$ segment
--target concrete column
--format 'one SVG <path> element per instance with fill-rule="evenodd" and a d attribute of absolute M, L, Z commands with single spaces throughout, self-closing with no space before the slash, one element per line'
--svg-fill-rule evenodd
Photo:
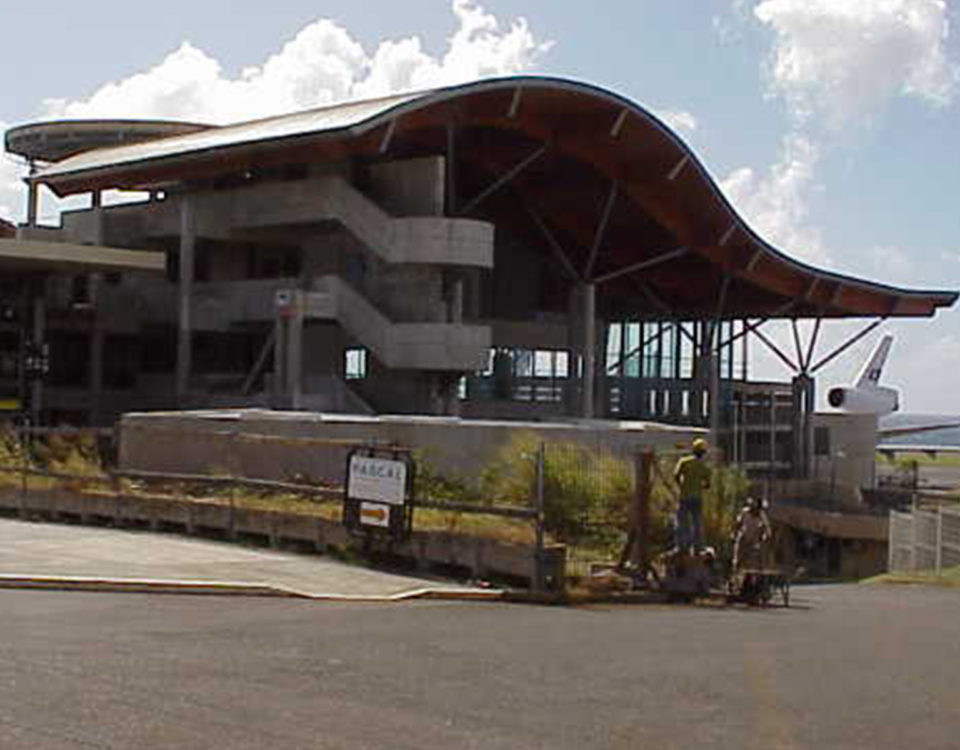
<path fill-rule="evenodd" d="M 580 339 L 581 327 L 578 322 L 580 317 L 580 285 L 572 285 L 569 291 L 567 309 L 567 345 L 569 352 L 569 376 L 568 387 L 564 393 L 565 407 L 565 413 L 571 417 L 577 417 L 581 412 L 582 400 L 579 395 L 578 387 L 582 384 L 579 374 L 580 356 L 582 349 L 582 343 Z"/>
<path fill-rule="evenodd" d="M 89 292 L 92 318 L 91 323 L 89 357 L 89 391 L 91 395 L 89 414 L 90 423 L 96 426 L 102 425 L 102 415 L 103 367 L 105 337 L 102 318 L 99 309 L 99 301 L 102 278 L 101 274 L 91 274 L 89 281 Z"/>
<path fill-rule="evenodd" d="M 812 427 L 810 415 L 815 409 L 815 395 L 814 380 L 810 376 L 802 374 L 793 378 L 792 385 L 793 426 L 794 430 L 793 461 L 793 477 L 798 478 L 807 478 L 810 473 L 812 462 Z"/>
<path fill-rule="evenodd" d="M 721 422 L 720 393 L 720 353 L 711 349 L 706 363 L 709 368 L 709 424 L 711 439 L 715 447 L 719 447 Z M 714 330 L 714 342 L 718 337 L 719 331 Z"/>
<path fill-rule="evenodd" d="M 592 419 L 595 414 L 595 381 L 596 359 L 596 285 L 592 283 L 582 284 L 582 358 L 583 363 L 582 384 L 582 409 L 581 416 L 586 419 Z"/>
<path fill-rule="evenodd" d="M 444 160 L 444 190 L 445 202 L 444 211 L 447 216 L 454 216 L 457 208 L 456 193 L 456 128 L 453 122 L 448 122 L 446 128 L 446 152 Z"/>
<path fill-rule="evenodd" d="M 293 409 L 302 409 L 303 373 L 303 331 L 305 296 L 304 291 L 298 290 L 295 295 L 290 316 L 287 321 L 286 365 L 286 391 L 289 398 L 289 406 Z"/>
<path fill-rule="evenodd" d="M 35 227 L 37 223 L 39 191 L 39 184 L 31 179 L 28 183 L 27 215 L 26 222 L 28 227 Z"/>
<path fill-rule="evenodd" d="M 45 283 L 42 279 L 36 282 L 32 303 L 33 309 L 33 320 L 32 341 L 36 355 L 41 357 L 44 352 L 44 344 L 46 333 Z M 38 377 L 31 381 L 31 426 L 41 426 L 41 422 L 43 391 L 43 383 L 42 378 Z"/>
<path fill-rule="evenodd" d="M 464 283 L 463 279 L 458 277 L 452 280 L 449 285 L 448 298 L 448 323 L 460 324 L 463 322 L 464 306 Z"/>
<path fill-rule="evenodd" d="M 275 337 L 272 384 L 273 408 L 284 408 L 287 404 L 285 397 L 287 386 L 287 366 L 288 362 L 287 355 L 287 323 L 283 318 L 277 317 L 275 323 Z"/>
<path fill-rule="evenodd" d="M 98 245 L 105 245 L 105 217 L 103 213 L 100 191 L 95 191 L 91 193 L 91 209 L 94 213 L 95 221 L 95 230 L 94 243 Z"/>
<path fill-rule="evenodd" d="M 181 226 L 179 264 L 179 321 L 176 378 L 176 391 L 178 403 L 182 406 L 189 389 L 189 383 L 192 367 L 192 323 L 191 316 L 196 236 L 196 225 L 195 208 L 192 196 L 184 193 L 181 197 L 180 210 Z"/>

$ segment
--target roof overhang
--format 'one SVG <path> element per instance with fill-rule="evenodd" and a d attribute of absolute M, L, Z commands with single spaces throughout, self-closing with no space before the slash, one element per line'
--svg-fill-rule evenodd
<path fill-rule="evenodd" d="M 28 240 L 0 239 L 0 270 L 36 271 L 111 272 L 134 271 L 160 273 L 165 270 L 166 261 L 163 253 L 149 251 L 127 250 L 102 246 Z"/>
<path fill-rule="evenodd" d="M 551 257 L 567 284 L 598 283 L 604 288 L 600 300 L 610 314 L 668 315 L 681 318 L 888 317 L 928 316 L 955 303 L 957 292 L 902 289 L 816 268 L 789 257 L 762 239 L 736 212 L 694 153 L 674 132 L 647 110 L 613 93 L 575 81 L 535 77 L 512 77 L 329 107 L 139 144 L 86 152 L 47 167 L 32 178 L 62 195 L 108 188 L 141 189 L 288 164 L 348 158 L 371 159 L 453 151 L 460 207 L 471 209 L 463 214 L 491 220 Z M 506 176 L 512 178 L 479 202 L 471 200 Z"/>

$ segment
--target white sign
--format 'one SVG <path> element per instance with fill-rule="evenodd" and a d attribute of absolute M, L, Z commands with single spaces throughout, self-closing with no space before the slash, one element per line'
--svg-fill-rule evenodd
<path fill-rule="evenodd" d="M 348 481 L 348 497 L 361 500 L 367 500 L 396 505 L 404 505 L 407 474 L 406 462 L 359 455 L 354 455 L 350 458 Z"/>
<path fill-rule="evenodd" d="M 377 503 L 360 502 L 360 520 L 361 524 L 388 528 L 390 520 L 390 506 Z"/>

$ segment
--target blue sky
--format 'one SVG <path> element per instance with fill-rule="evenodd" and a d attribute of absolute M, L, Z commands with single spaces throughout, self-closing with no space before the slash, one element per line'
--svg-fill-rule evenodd
<path fill-rule="evenodd" d="M 664 115 L 689 142 L 751 225 L 785 252 L 818 265 L 901 285 L 960 289 L 960 221 L 955 200 L 960 191 L 957 11 L 941 0 L 671 0 L 478 0 L 370 0 L 266 3 L 213 0 L 143 4 L 102 0 L 96 3 L 55 2 L 3 4 L 0 13 L 6 43 L 0 48 L 0 128 L 36 119 L 60 116 L 165 116 L 228 121 L 404 87 L 449 83 L 480 75 L 526 72 L 568 76 L 605 86 Z M 960 412 L 960 390 L 953 385 L 960 368 L 960 312 L 948 312 L 933 320 L 885 325 L 897 338 L 887 378 L 902 389 L 907 411 Z M 22 208 L 17 165 L 6 159 L 0 166 L 0 215 L 18 219 Z M 824 372 L 827 384 L 851 376 L 879 332 Z M 783 377 L 785 373 L 754 344 L 757 376 Z M 837 341 L 855 325 L 832 325 L 828 340 Z"/>

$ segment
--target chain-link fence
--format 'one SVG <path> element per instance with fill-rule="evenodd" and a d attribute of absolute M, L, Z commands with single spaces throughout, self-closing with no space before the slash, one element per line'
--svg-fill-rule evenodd
<path fill-rule="evenodd" d="M 917 508 L 908 513 L 892 511 L 890 515 L 888 557 L 888 571 L 898 573 L 928 572 L 939 575 L 943 569 L 960 565 L 960 509 L 939 506 L 931 510 Z"/>
<path fill-rule="evenodd" d="M 643 575 L 652 569 L 661 555 L 676 545 L 675 519 L 678 501 L 678 487 L 673 473 L 682 452 L 633 447 L 615 448 L 601 444 L 546 443 L 540 447 L 541 480 L 537 488 L 544 515 L 543 525 L 548 541 L 565 545 L 567 552 L 567 576 L 576 583 L 608 570 L 632 570 Z M 728 467 L 713 466 L 711 484 L 704 496 L 702 534 L 704 543 L 714 548 L 721 560 L 729 560 L 734 520 L 746 496 L 748 484 L 742 473 Z"/>

